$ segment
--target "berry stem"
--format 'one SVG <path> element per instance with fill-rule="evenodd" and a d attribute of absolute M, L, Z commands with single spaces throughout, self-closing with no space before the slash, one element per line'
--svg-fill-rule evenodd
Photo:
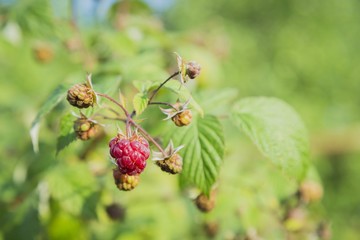
<path fill-rule="evenodd" d="M 177 110 L 172 104 L 165 102 L 150 102 L 149 105 L 165 105 L 170 107 L 176 110 Z"/>
<path fill-rule="evenodd" d="M 151 104 L 152 99 L 153 99 L 158 92 L 167 82 L 180 73 L 180 71 L 178 71 L 174 73 L 170 76 L 162 83 L 159 86 L 159 87 L 154 90 L 149 98 L 148 103 L 149 104 Z"/>
<path fill-rule="evenodd" d="M 156 139 L 153 139 L 149 133 L 139 125 L 138 124 L 134 122 L 134 120 L 130 118 L 129 120 L 129 124 L 130 123 L 135 127 L 150 141 L 159 149 L 159 151 L 165 155 L 165 151 L 163 149 L 155 140 Z"/>
<path fill-rule="evenodd" d="M 111 97 L 105 94 L 100 93 L 96 92 L 96 95 L 106 98 L 120 107 L 123 111 L 127 118 L 129 117 L 129 113 L 128 112 L 122 104 L 121 104 Z"/>
<path fill-rule="evenodd" d="M 103 119 L 110 120 L 116 120 L 121 121 L 125 123 L 126 123 L 126 119 L 117 117 L 109 117 L 98 114 L 97 116 L 99 116 L 103 118 Z"/>
<path fill-rule="evenodd" d="M 130 115 L 128 115 L 126 121 L 126 135 L 129 139 L 131 135 L 131 130 L 130 119 L 131 119 Z"/>

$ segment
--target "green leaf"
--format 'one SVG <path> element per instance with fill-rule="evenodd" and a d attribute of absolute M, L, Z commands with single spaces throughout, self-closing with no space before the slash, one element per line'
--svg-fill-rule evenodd
<path fill-rule="evenodd" d="M 73 128 L 74 120 L 72 114 L 71 115 L 70 113 L 63 116 L 60 122 L 60 135 L 57 140 L 56 154 L 57 154 L 71 143 L 76 140 L 76 136 L 74 131 Z"/>
<path fill-rule="evenodd" d="M 285 174 L 300 180 L 304 177 L 308 165 L 309 153 L 309 146 L 306 128 L 298 115 L 291 106 L 281 100 L 275 98 L 261 97 L 250 97 L 239 101 L 234 106 L 232 114 L 232 119 L 237 126 L 248 135 L 255 144 L 266 157 L 270 159 L 272 163 L 279 167 Z"/>
<path fill-rule="evenodd" d="M 74 131 L 73 128 L 74 120 L 74 116 L 70 113 L 68 113 L 63 116 L 60 121 L 60 135 L 63 136 L 67 135 L 72 132 Z"/>
<path fill-rule="evenodd" d="M 46 180 L 49 186 L 49 192 L 54 199 L 58 201 L 62 208 L 66 211 L 75 215 L 79 215 L 83 207 L 84 202 L 86 198 L 96 191 L 97 185 L 96 180 L 94 176 L 90 171 L 88 167 L 85 163 L 75 163 L 70 167 L 63 165 L 59 165 L 48 171 L 44 179 Z"/>
<path fill-rule="evenodd" d="M 120 76 L 98 76 L 94 75 L 92 80 L 94 89 L 96 89 L 97 92 L 100 92 L 108 95 L 111 96 L 118 93 L 122 79 Z"/>
<path fill-rule="evenodd" d="M 32 123 L 30 131 L 31 141 L 32 139 L 33 148 L 34 152 L 38 152 L 39 149 L 38 144 L 38 138 L 39 132 L 40 122 L 53 108 L 57 106 L 60 101 L 65 97 L 67 91 L 67 87 L 63 85 L 59 85 L 49 96 L 45 102 L 40 109 L 37 115 Z"/>
<path fill-rule="evenodd" d="M 56 153 L 57 154 L 61 151 L 66 147 L 77 139 L 76 136 L 75 132 L 72 132 L 67 135 L 63 136 L 59 136 L 57 140 Z"/>
<path fill-rule="evenodd" d="M 133 101 L 133 105 L 137 115 L 140 115 L 146 108 L 148 104 L 148 98 L 146 94 L 142 93 L 138 93 L 134 96 Z"/>
<path fill-rule="evenodd" d="M 146 80 L 144 81 L 136 80 L 132 82 L 134 86 L 139 92 L 146 92 L 153 88 L 157 87 L 163 82 L 158 81 L 154 81 Z"/>
<path fill-rule="evenodd" d="M 205 112 L 214 114 L 215 113 L 219 113 L 223 114 L 230 110 L 231 102 L 235 100 L 238 94 L 238 90 L 233 88 L 226 88 L 221 90 L 217 89 L 211 90 L 201 92 L 197 97 L 198 101 L 201 105 Z"/>
<path fill-rule="evenodd" d="M 180 154 L 183 158 L 183 169 L 180 177 L 181 185 L 195 184 L 200 190 L 206 194 L 209 194 L 211 188 L 217 179 L 220 167 L 223 161 L 224 149 L 224 139 L 222 126 L 216 117 L 209 115 L 205 115 L 204 118 L 196 117 L 189 127 L 177 128 L 168 135 L 168 140 L 172 139 L 176 147 L 177 146 L 182 145 L 186 146 L 180 151 Z"/>

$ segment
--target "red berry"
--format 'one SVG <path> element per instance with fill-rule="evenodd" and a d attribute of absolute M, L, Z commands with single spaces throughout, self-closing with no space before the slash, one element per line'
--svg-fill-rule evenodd
<path fill-rule="evenodd" d="M 110 151 L 110 155 L 115 159 L 118 166 L 119 170 L 122 174 L 133 175 L 139 174 L 143 171 L 146 166 L 146 161 L 150 155 L 150 151 L 148 142 L 143 138 L 141 136 L 135 135 L 129 138 L 129 139 L 124 136 L 120 135 L 113 139 L 109 143 Z"/>

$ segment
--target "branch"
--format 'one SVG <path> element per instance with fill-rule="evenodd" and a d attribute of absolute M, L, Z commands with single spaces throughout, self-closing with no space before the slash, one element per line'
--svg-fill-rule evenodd
<path fill-rule="evenodd" d="M 161 146 L 152 138 L 148 132 L 139 125 L 138 124 L 134 122 L 134 120 L 130 118 L 129 120 L 129 124 L 130 123 L 135 127 L 150 141 L 159 149 L 159 151 L 165 155 L 165 152 Z"/>
<path fill-rule="evenodd" d="M 105 94 L 99 93 L 96 92 L 96 95 L 106 98 L 120 107 L 123 111 L 127 118 L 128 116 L 129 118 L 129 114 L 128 112 L 123 105 L 118 102 L 111 97 Z"/>
<path fill-rule="evenodd" d="M 176 110 L 177 110 L 172 104 L 165 102 L 150 102 L 149 105 L 165 105 L 170 107 Z"/>
<path fill-rule="evenodd" d="M 164 81 L 164 82 L 160 84 L 158 88 L 153 91 L 151 96 L 149 97 L 148 104 L 151 104 L 152 99 L 153 99 L 158 92 L 167 82 L 180 73 L 180 71 L 178 71 L 174 73 Z"/>

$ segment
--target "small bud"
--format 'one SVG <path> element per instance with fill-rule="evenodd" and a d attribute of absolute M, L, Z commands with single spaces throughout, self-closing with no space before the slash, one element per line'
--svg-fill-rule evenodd
<path fill-rule="evenodd" d="M 302 201 L 306 203 L 314 202 L 318 201 L 322 198 L 323 194 L 323 190 L 321 185 L 317 182 L 313 181 L 306 181 L 302 183 L 299 189 L 299 196 Z"/>
<path fill-rule="evenodd" d="M 195 61 L 191 61 L 186 64 L 186 74 L 190 79 L 194 79 L 199 75 L 201 70 L 201 66 L 196 62 Z"/>
<path fill-rule="evenodd" d="M 113 175 L 115 183 L 115 184 L 119 190 L 128 191 L 132 190 L 138 185 L 139 181 L 139 174 L 135 175 L 122 174 L 119 169 L 114 169 L 113 171 Z"/>
<path fill-rule="evenodd" d="M 106 211 L 108 215 L 112 220 L 116 220 L 123 221 L 125 220 L 126 210 L 124 207 L 119 204 L 115 203 L 112 204 L 107 206 L 106 207 Z"/>
<path fill-rule="evenodd" d="M 207 237 L 211 239 L 216 237 L 216 236 L 219 231 L 219 226 L 218 222 L 206 222 L 205 224 L 204 222 L 203 228 L 207 236 Z"/>
<path fill-rule="evenodd" d="M 74 121 L 74 130 L 78 138 L 84 141 L 89 139 L 93 138 L 99 134 L 100 130 L 100 126 L 92 121 L 84 117 L 81 117 Z"/>
<path fill-rule="evenodd" d="M 46 45 L 42 45 L 35 47 L 33 51 L 35 57 L 38 62 L 42 63 L 46 63 L 50 62 L 53 58 L 54 53 L 51 47 Z"/>
<path fill-rule="evenodd" d="M 208 212 L 212 210 L 215 206 L 216 198 L 216 192 L 214 191 L 212 191 L 209 198 L 204 194 L 203 193 L 198 196 L 195 200 L 195 203 L 198 209 L 203 212 Z"/>
<path fill-rule="evenodd" d="M 192 112 L 188 108 L 189 102 L 190 104 L 190 99 L 184 103 L 182 103 L 178 101 L 174 104 L 173 103 L 172 108 L 165 109 L 161 108 L 160 108 L 163 113 L 168 116 L 163 120 L 173 119 L 172 120 L 176 126 L 183 127 L 181 126 L 186 126 L 190 124 L 192 120 Z"/>
<path fill-rule="evenodd" d="M 173 154 L 172 156 L 164 160 L 162 160 L 156 161 L 156 165 L 158 165 L 161 169 L 162 170 L 171 174 L 176 174 L 181 172 L 183 163 L 182 158 L 179 154 Z"/>
<path fill-rule="evenodd" d="M 332 236 L 331 229 L 329 225 L 330 224 L 328 224 L 324 222 L 323 222 L 319 224 L 317 228 L 316 232 L 319 238 L 319 239 L 324 240 L 330 240 Z"/>
<path fill-rule="evenodd" d="M 297 232 L 302 230 L 305 226 L 307 219 L 306 220 L 307 214 L 307 212 L 302 208 L 298 207 L 296 208 L 290 209 L 286 215 L 284 222 L 284 225 L 287 230 L 293 232 Z"/>
<path fill-rule="evenodd" d="M 174 116 L 172 117 L 172 121 L 174 122 L 176 126 L 180 127 L 189 125 L 191 123 L 192 119 L 192 115 L 191 110 L 185 110 L 183 111 L 178 113 Z"/>
<path fill-rule="evenodd" d="M 182 158 L 177 152 L 181 150 L 183 147 L 182 145 L 178 147 L 175 148 L 172 141 L 171 139 L 167 147 L 161 152 L 157 152 L 153 151 L 153 161 L 164 171 L 172 174 L 176 174 L 181 172 L 183 163 Z"/>
<path fill-rule="evenodd" d="M 94 102 L 94 92 L 91 87 L 90 87 L 86 84 L 76 84 L 68 90 L 67 97 L 68 102 L 73 106 L 74 106 L 78 108 L 88 108 L 89 106 L 93 106 Z"/>

